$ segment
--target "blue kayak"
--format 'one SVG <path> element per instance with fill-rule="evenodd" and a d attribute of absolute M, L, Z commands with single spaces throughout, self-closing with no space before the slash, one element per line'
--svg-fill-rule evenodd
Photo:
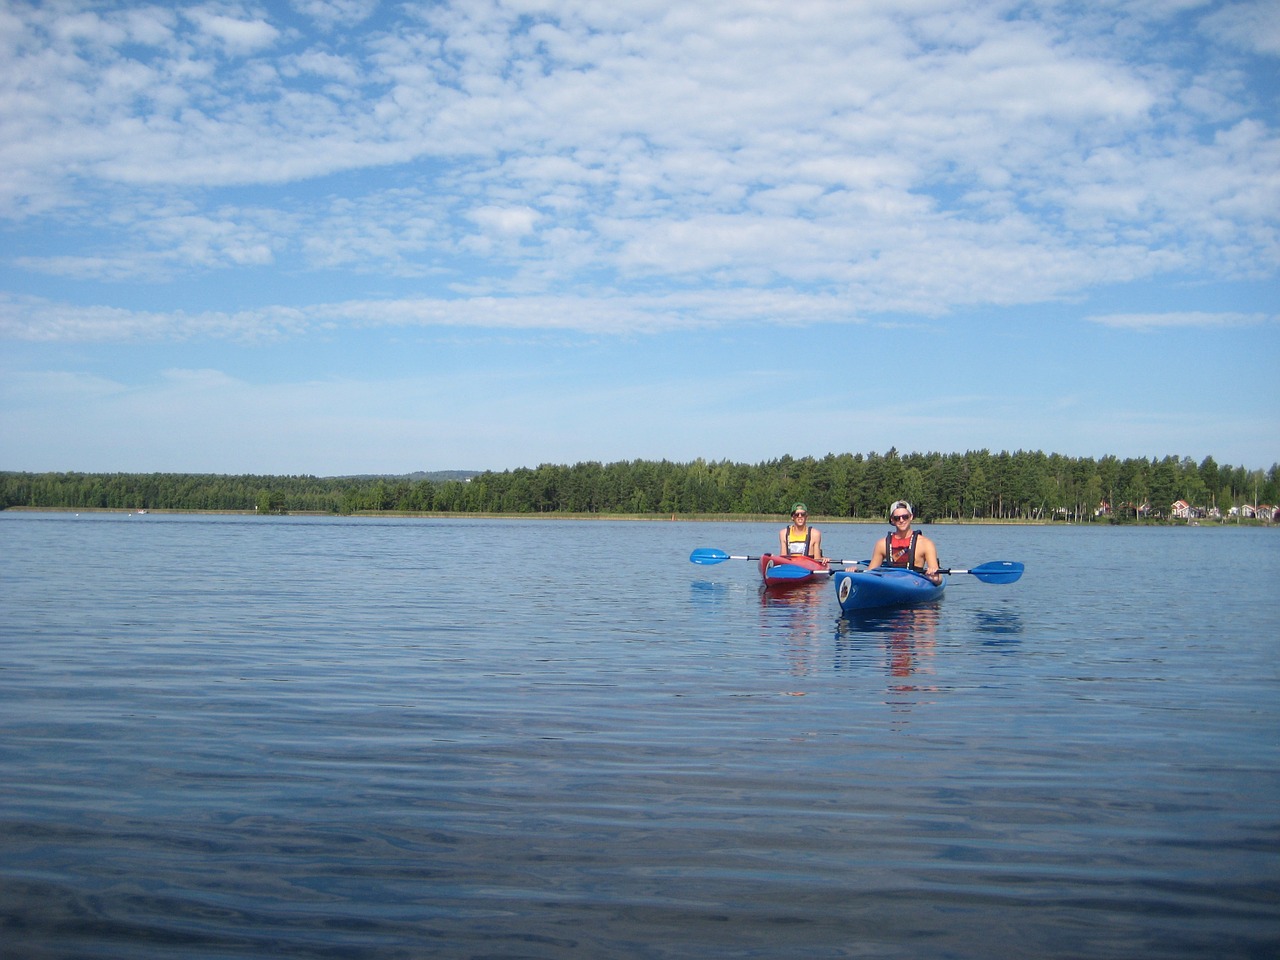
<path fill-rule="evenodd" d="M 940 599 L 945 589 L 947 577 L 943 576 L 941 584 L 936 585 L 922 574 L 908 569 L 882 566 L 869 571 L 847 572 L 842 571 L 832 574 L 837 597 L 843 612 L 847 613 L 876 608 L 913 606 Z"/>

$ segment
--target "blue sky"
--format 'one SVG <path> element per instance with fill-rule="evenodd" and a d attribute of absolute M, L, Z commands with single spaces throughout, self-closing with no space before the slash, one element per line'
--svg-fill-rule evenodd
<path fill-rule="evenodd" d="M 302 474 L 394 473 L 647 458 L 759 460 L 840 452 L 1040 449 L 1075 456 L 1188 457 L 1264 469 L 1280 460 L 1280 133 L 1280 4 L 1157 0 L 982 2 L 971 0 L 618 0 L 503 0 L 394 4 L 349 0 L 160 5 L 8 1 L 0 18 L 0 469 Z"/>

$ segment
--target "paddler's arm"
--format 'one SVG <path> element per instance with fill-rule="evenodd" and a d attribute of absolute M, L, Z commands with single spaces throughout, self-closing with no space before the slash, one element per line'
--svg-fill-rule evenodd
<path fill-rule="evenodd" d="M 812 535 L 810 545 L 810 554 L 813 559 L 821 561 L 826 566 L 827 560 L 822 556 L 821 539 L 821 532 L 816 528 L 811 528 Z"/>
<path fill-rule="evenodd" d="M 940 585 L 943 577 L 937 572 L 940 566 L 937 556 L 936 548 L 932 541 L 922 536 L 918 545 L 923 546 L 924 574 L 936 585 Z"/>

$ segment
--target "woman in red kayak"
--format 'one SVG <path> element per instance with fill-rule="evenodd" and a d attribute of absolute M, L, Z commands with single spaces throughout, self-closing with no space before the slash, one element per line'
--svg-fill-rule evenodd
<path fill-rule="evenodd" d="M 914 569 L 928 577 L 935 585 L 941 583 L 942 577 L 937 573 L 939 564 L 934 543 L 918 531 L 912 531 L 913 510 L 908 502 L 900 500 L 894 502 L 890 509 L 890 518 L 894 529 L 884 538 L 877 541 L 866 569 L 873 569 L 882 565 Z"/>
<path fill-rule="evenodd" d="M 779 555 L 784 556 L 806 556 L 822 562 L 821 533 L 817 528 L 809 526 L 807 522 L 808 512 L 805 503 L 796 503 L 792 508 L 790 524 L 779 532 L 780 542 Z"/>

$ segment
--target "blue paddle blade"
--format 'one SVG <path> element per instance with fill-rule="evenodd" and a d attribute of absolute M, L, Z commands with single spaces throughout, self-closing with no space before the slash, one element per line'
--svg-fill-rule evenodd
<path fill-rule="evenodd" d="M 802 579 L 811 576 L 815 571 L 799 565 L 793 564 L 780 564 L 769 567 L 768 576 L 774 579 Z"/>
<path fill-rule="evenodd" d="M 967 571 L 981 581 L 987 583 L 1002 584 L 1015 582 L 1021 577 L 1024 570 L 1024 564 L 1019 562 L 1003 561 L 995 561 L 986 563 Z"/>
<path fill-rule="evenodd" d="M 712 548 L 698 548 L 693 551 L 690 556 L 690 561 L 695 564 L 712 565 L 720 563 L 730 559 L 730 555 L 724 551 Z"/>

